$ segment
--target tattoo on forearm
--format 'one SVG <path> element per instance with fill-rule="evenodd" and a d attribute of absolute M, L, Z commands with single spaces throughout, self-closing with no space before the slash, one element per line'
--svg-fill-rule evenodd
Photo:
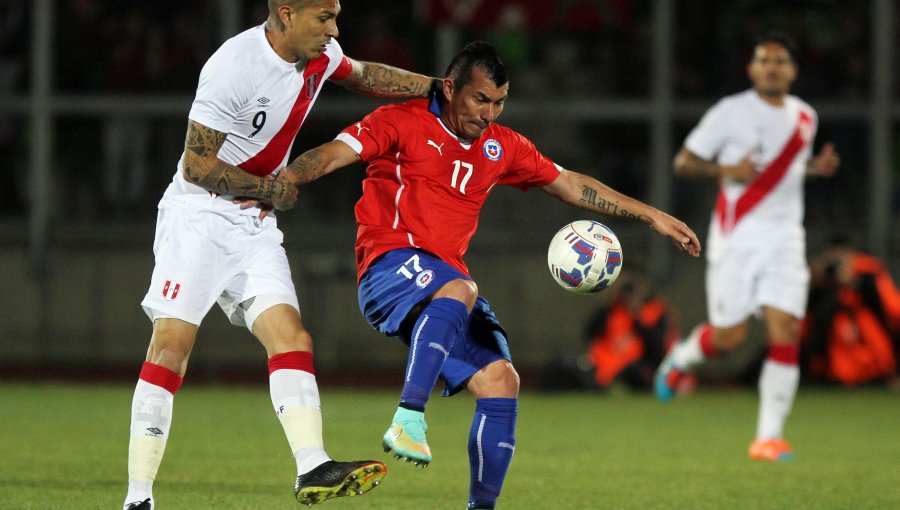
<path fill-rule="evenodd" d="M 362 74 L 359 81 L 355 87 L 357 91 L 368 94 L 385 97 L 426 97 L 429 91 L 431 80 L 422 80 L 421 76 L 401 69 L 381 64 L 370 63 L 364 62 Z"/>
<path fill-rule="evenodd" d="M 649 219 L 619 206 L 618 202 L 614 202 L 600 197 L 597 190 L 589 186 L 583 186 L 580 202 L 587 205 L 591 208 L 608 215 L 615 216 L 646 222 Z"/>
<path fill-rule="evenodd" d="M 283 197 L 286 192 L 284 184 L 250 174 L 218 159 L 211 160 L 218 152 L 224 141 L 226 134 L 203 126 L 190 121 L 184 149 L 198 157 L 190 157 L 186 154 L 184 165 L 185 174 L 191 182 L 216 193 L 238 197 L 249 197 L 273 200 Z"/>
<path fill-rule="evenodd" d="M 299 186 L 317 180 L 325 174 L 326 167 L 321 149 L 314 149 L 304 153 L 285 167 L 284 171 L 289 173 L 289 178 L 294 185 Z"/>

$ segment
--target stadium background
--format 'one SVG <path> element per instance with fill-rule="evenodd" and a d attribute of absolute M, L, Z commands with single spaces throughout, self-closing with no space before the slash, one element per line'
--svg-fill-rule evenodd
<path fill-rule="evenodd" d="M 430 74 L 441 74 L 450 56 L 469 40 L 486 39 L 498 44 L 511 70 L 511 98 L 500 121 L 527 135 L 551 158 L 685 219 L 704 240 L 715 185 L 675 180 L 669 162 L 689 129 L 717 98 L 749 87 L 743 70 L 755 36 L 763 27 L 778 26 L 794 34 L 800 45 L 800 77 L 793 91 L 817 107 L 821 124 L 816 146 L 833 140 L 844 163 L 836 178 L 807 185 L 808 250 L 815 252 L 833 234 L 847 235 L 862 248 L 884 258 L 895 277 L 900 276 L 900 196 L 897 192 L 900 163 L 900 9 L 890 0 L 859 1 L 646 0 L 436 1 L 345 2 L 339 20 L 341 46 L 353 58 L 386 62 Z M 186 117 L 201 65 L 222 40 L 265 19 L 264 0 L 176 0 L 122 3 L 111 0 L 4 0 L 0 5 L 0 297 L 0 378 L 69 376 L 134 379 L 149 338 L 150 326 L 139 305 L 151 275 L 155 205 L 172 175 L 182 147 Z M 546 270 L 545 247 L 556 228 L 583 215 L 541 194 L 500 189 L 490 198 L 467 259 L 473 274 L 510 333 L 515 361 L 524 372 L 536 371 L 560 354 L 582 349 L 585 322 L 604 297 L 572 297 L 556 287 Z M 298 208 L 280 216 L 306 322 L 316 338 L 317 367 L 326 379 L 340 384 L 376 372 L 395 373 L 405 358 L 405 349 L 367 328 L 356 307 L 352 246 L 355 230 L 352 215 L 363 167 L 336 173 L 306 188 Z M 654 276 L 658 289 L 680 309 L 683 329 L 703 318 L 703 261 L 687 258 L 642 226 L 606 218 L 623 241 L 625 265 L 640 265 Z M 188 378 L 221 381 L 264 373 L 264 353 L 245 331 L 231 327 L 216 308 L 205 318 Z M 328 86 L 300 133 L 295 152 L 320 144 L 381 103 Z"/>

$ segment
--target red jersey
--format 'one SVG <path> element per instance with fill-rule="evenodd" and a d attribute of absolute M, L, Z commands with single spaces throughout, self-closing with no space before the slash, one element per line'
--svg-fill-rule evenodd
<path fill-rule="evenodd" d="M 539 152 L 529 140 L 508 128 L 493 123 L 472 144 L 464 144 L 440 121 L 440 112 L 435 100 L 420 99 L 381 107 L 338 135 L 337 139 L 349 144 L 368 165 L 361 198 L 354 207 L 358 228 L 356 247 L 358 278 L 362 276 L 375 258 L 393 249 L 414 247 L 430 252 L 467 275 L 468 270 L 462 258 L 477 227 L 480 210 L 496 183 L 509 185 L 525 191 L 552 183 L 560 174 L 560 168 Z"/>

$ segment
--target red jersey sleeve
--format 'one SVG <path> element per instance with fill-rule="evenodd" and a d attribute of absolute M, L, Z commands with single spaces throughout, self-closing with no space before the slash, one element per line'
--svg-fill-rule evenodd
<path fill-rule="evenodd" d="M 393 105 L 387 105 L 376 110 L 365 117 L 360 121 L 344 129 L 336 138 L 350 145 L 358 153 L 363 161 L 370 162 L 380 156 L 397 151 L 397 143 L 400 138 L 399 127 L 405 125 L 402 112 Z"/>
<path fill-rule="evenodd" d="M 498 184 L 508 185 L 526 191 L 534 187 L 540 187 L 552 183 L 560 174 L 560 168 L 552 161 L 541 153 L 530 140 L 512 130 L 508 130 L 507 144 L 513 157 L 508 169 L 500 180 Z"/>

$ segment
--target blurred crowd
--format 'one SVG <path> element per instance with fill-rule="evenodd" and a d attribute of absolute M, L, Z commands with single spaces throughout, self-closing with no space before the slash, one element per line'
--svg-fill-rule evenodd
<path fill-rule="evenodd" d="M 351 55 L 418 69 L 433 69 L 434 28 L 450 25 L 463 31 L 465 40 L 483 37 L 498 46 L 513 72 L 522 71 L 523 94 L 572 91 L 580 95 L 617 96 L 648 96 L 654 20 L 651 0 L 513 0 L 454 2 L 443 0 L 412 0 L 386 3 L 356 2 L 347 4 L 340 21 L 341 43 Z M 240 30 L 261 22 L 266 16 L 265 0 L 162 0 L 154 2 L 116 2 L 112 0 L 55 0 L 58 5 L 53 55 L 58 72 L 55 88 L 68 91 L 93 91 L 192 92 L 202 64 L 223 37 L 220 12 L 224 5 L 237 5 Z M 677 98 L 714 98 L 744 87 L 743 63 L 755 37 L 763 27 L 777 25 L 796 36 L 804 77 L 797 94 L 812 99 L 865 97 L 869 92 L 870 17 L 867 4 L 822 0 L 796 4 L 739 0 L 725 3 L 709 0 L 675 3 L 676 48 L 675 84 Z M 6 90 L 27 90 L 32 1 L 6 0 L 0 6 L 0 87 Z"/>
<path fill-rule="evenodd" d="M 512 73 L 514 99 L 576 97 L 639 99 L 651 96 L 654 16 L 652 0 L 501 0 L 491 1 L 409 0 L 392 2 L 345 2 L 339 23 L 341 44 L 349 55 L 362 60 L 375 60 L 428 73 L 440 73 L 434 62 L 440 32 L 451 26 L 461 42 L 485 38 L 499 47 Z M 193 94 L 201 66 L 225 36 L 262 22 L 268 13 L 265 0 L 161 0 L 154 2 L 116 2 L 112 0 L 57 0 L 52 52 L 55 94 Z M 869 4 L 823 0 L 801 3 L 704 0 L 674 3 L 673 83 L 676 100 L 704 101 L 748 88 L 743 66 L 756 34 L 767 25 L 779 25 L 797 36 L 803 73 L 795 91 L 809 101 L 863 99 L 871 92 Z M 169 178 L 183 138 L 183 118 L 118 115 L 57 117 L 56 157 L 60 188 L 59 204 L 75 220 L 106 218 L 153 220 L 154 204 Z M 583 169 L 629 195 L 647 200 L 649 170 L 649 125 L 639 122 L 598 121 L 515 125 L 567 167 Z M 846 217 L 865 203 L 868 128 L 864 123 L 821 124 L 820 137 L 834 141 L 845 160 L 857 168 L 838 176 L 833 183 L 814 184 L 810 189 L 810 219 L 825 224 Z M 25 0 L 5 0 L 0 3 L 0 95 L 26 94 L 29 88 L 31 12 L 35 3 Z M 24 176 L 13 169 L 27 166 L 27 116 L 0 111 L 0 157 L 15 164 L 0 171 L 13 184 L 0 190 L 0 216 L 23 216 L 26 204 Z M 310 198 L 313 216 L 350 218 L 355 192 L 337 194 L 339 201 Z M 692 197 L 701 196 L 690 184 L 676 183 L 675 214 L 703 218 L 708 207 Z M 309 121 L 303 138 L 311 144 L 327 140 L 354 118 Z M 673 143 L 680 143 L 696 118 L 673 126 Z M 236 27 L 223 27 L 225 4 L 237 8 Z M 352 176 L 340 176 L 339 188 L 357 189 Z M 900 96 L 900 79 L 894 81 Z"/>

